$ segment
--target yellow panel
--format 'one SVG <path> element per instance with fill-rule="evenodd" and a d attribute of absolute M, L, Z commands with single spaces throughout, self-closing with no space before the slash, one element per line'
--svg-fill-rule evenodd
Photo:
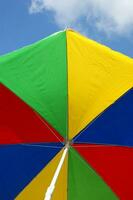
<path fill-rule="evenodd" d="M 74 31 L 68 30 L 67 33 L 67 39 L 68 73 L 68 93 L 69 111 L 68 109 L 69 117 L 69 139 L 71 139 L 90 123 L 90 122 L 124 93 L 133 86 L 133 60 L 104 46 L 82 36 Z"/>
<path fill-rule="evenodd" d="M 51 182 L 56 169 L 58 165 L 62 155 L 62 151 L 58 153 L 54 159 L 36 176 L 22 192 L 17 196 L 16 200 L 44 200 L 45 194 L 47 190 L 47 189 Z M 58 178 L 53 195 L 52 200 L 67 200 L 67 157 L 66 157 Z"/>
<path fill-rule="evenodd" d="M 68 155 L 67 155 L 62 168 L 59 176 L 58 179 L 55 189 L 53 196 L 51 200 L 67 200 L 67 175 L 68 159 Z"/>

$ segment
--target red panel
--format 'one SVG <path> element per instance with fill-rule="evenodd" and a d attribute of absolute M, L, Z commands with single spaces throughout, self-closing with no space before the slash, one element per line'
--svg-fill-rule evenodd
<path fill-rule="evenodd" d="M 133 148 L 123 147 L 113 146 L 83 145 L 75 145 L 76 150 L 80 153 L 80 155 L 84 157 L 84 158 L 92 167 L 103 179 L 112 189 L 118 196 L 122 200 L 129 200 L 133 199 Z"/>
<path fill-rule="evenodd" d="M 45 121 L 26 104 L 19 98 L 9 90 L 1 84 L 0 85 L 0 144 L 7 144 L 24 143 L 45 142 L 59 142 L 59 139 L 62 140 L 64 139 Z"/>

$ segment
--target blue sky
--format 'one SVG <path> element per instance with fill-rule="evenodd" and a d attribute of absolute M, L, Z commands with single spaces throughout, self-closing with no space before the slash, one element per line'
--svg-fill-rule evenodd
<path fill-rule="evenodd" d="M 73 27 L 77 30 L 91 38 L 108 46 L 115 50 L 122 52 L 129 56 L 133 57 L 133 37 L 132 26 L 133 26 L 131 18 L 133 13 L 132 4 L 126 7 L 123 5 L 125 9 L 121 14 L 122 7 L 119 11 L 118 8 L 119 6 L 113 4 L 109 5 L 104 3 L 106 0 L 93 0 L 93 6 L 91 0 L 86 0 L 86 5 L 83 3 L 78 4 L 79 0 L 53 0 L 1 0 L 0 3 L 0 56 L 11 51 L 15 50 L 39 40 L 55 32 L 65 28 L 66 26 Z M 105 8 L 112 6 L 113 11 L 115 10 L 118 12 L 107 11 L 106 13 Z M 122 15 L 119 18 L 116 13 L 118 13 Z M 101 2 L 100 7 L 98 3 L 98 2 Z M 115 0 L 115 2 L 119 2 L 119 0 Z M 124 12 L 125 17 L 123 17 L 123 12 Z M 77 6 L 75 11 L 75 5 Z M 99 6 L 101 10 L 98 10 Z M 97 15 L 93 13 L 98 13 Z"/>

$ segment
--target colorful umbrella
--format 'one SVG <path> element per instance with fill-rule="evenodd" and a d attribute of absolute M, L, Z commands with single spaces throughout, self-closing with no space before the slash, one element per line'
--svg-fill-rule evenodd
<path fill-rule="evenodd" d="M 104 46 L 86 38 L 71 30 L 68 30 L 59 32 L 36 43 L 4 56 L 0 57 L 0 166 L 0 200 L 76 200 L 131 200 L 133 197 L 132 182 L 133 178 L 133 81 L 133 60 Z"/>

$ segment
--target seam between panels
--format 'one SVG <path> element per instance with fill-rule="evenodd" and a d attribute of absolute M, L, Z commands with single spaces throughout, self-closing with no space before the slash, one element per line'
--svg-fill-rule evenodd
<path fill-rule="evenodd" d="M 69 139 L 69 102 L 68 87 L 69 87 L 68 80 L 68 51 L 67 36 L 67 29 L 65 30 L 66 42 L 66 77 L 67 91 L 67 117 L 66 115 L 67 122 L 67 126 L 66 139 L 65 137 L 66 141 Z"/>
<path fill-rule="evenodd" d="M 120 200 L 117 194 L 116 193 L 110 186 L 103 178 L 93 167 L 90 163 L 86 161 L 84 157 L 82 156 L 81 155 L 76 149 L 77 148 L 71 147 L 79 156 L 79 160 L 81 161 L 84 166 L 85 166 L 85 162 L 89 171 L 90 170 L 103 181 L 103 182 L 112 192 L 118 200 Z M 77 154 L 76 156 L 75 154 L 74 156 L 78 158 Z"/>
<path fill-rule="evenodd" d="M 41 113 L 40 113 L 26 101 L 13 90 L 8 87 L 8 84 L 2 83 L 4 82 L 0 80 L 0 86 L 4 87 L 6 89 L 11 93 L 14 95 L 15 95 L 16 98 L 28 107 L 28 109 L 30 109 L 36 116 L 40 121 L 42 124 L 42 126 L 46 126 L 51 132 L 51 134 L 53 134 L 56 138 L 57 139 L 59 140 L 57 141 L 63 144 L 63 140 L 62 142 L 61 140 L 55 132 L 54 134 L 54 130 L 53 132 L 52 127 L 54 128 L 53 129 L 57 131 L 58 135 L 59 133 L 59 131 L 50 124 L 50 122 L 49 122 L 44 118 L 46 117 L 43 117 Z"/>
<path fill-rule="evenodd" d="M 68 46 L 67 33 L 67 29 L 65 30 L 66 36 L 66 72 L 67 86 L 67 127 L 66 142 L 69 138 L 69 101 L 68 86 L 69 88 L 68 79 Z M 69 200 L 68 194 L 69 188 L 68 184 L 69 186 L 69 149 L 68 151 L 67 166 L 67 192 L 66 190 L 67 194 L 67 200 Z"/>
<path fill-rule="evenodd" d="M 74 143 L 76 139 L 80 137 L 83 132 L 88 128 L 99 118 L 109 109 L 116 103 L 120 101 L 122 97 L 123 98 L 129 91 L 133 90 L 133 87 L 131 87 L 129 88 L 115 100 L 102 111 L 93 119 L 83 128 L 80 132 L 76 135 L 75 136 L 72 140 Z"/>

